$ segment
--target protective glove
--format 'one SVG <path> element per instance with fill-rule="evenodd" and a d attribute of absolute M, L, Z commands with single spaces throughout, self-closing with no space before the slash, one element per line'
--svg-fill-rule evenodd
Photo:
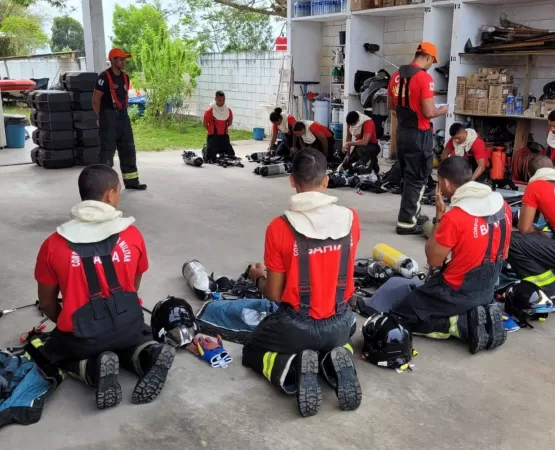
<path fill-rule="evenodd" d="M 225 350 L 222 345 L 222 341 L 220 336 L 217 337 L 217 342 L 214 342 L 211 337 L 201 336 L 196 336 L 192 343 L 188 344 L 186 348 L 201 359 L 206 361 L 214 368 L 220 367 L 221 368 L 227 368 L 232 361 L 232 358 L 228 351 Z"/>

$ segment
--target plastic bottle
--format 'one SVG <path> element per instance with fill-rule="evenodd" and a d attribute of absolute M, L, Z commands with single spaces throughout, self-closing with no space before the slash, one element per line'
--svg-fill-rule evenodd
<path fill-rule="evenodd" d="M 300 17 L 299 12 L 299 2 L 295 2 L 293 6 L 294 8 L 294 18 L 296 18 Z"/>
<path fill-rule="evenodd" d="M 523 98 L 523 96 L 519 94 L 515 98 L 515 115 L 522 115 L 524 111 Z"/>
<path fill-rule="evenodd" d="M 341 10 L 342 12 L 346 12 L 347 8 L 347 1 L 345 0 L 341 0 Z"/>
<path fill-rule="evenodd" d="M 515 109 L 515 98 L 513 94 L 509 93 L 506 99 L 506 115 L 514 115 Z"/>
<path fill-rule="evenodd" d="M 528 108 L 532 108 L 537 102 L 537 100 L 535 96 L 531 93 L 529 93 L 528 102 L 529 100 Z"/>
<path fill-rule="evenodd" d="M 339 78 L 340 74 L 339 69 L 336 67 L 334 67 L 331 73 L 331 82 L 334 83 L 338 83 Z"/>

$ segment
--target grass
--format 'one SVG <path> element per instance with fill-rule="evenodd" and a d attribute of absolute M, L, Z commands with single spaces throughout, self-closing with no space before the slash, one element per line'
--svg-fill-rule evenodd
<path fill-rule="evenodd" d="M 200 149 L 206 143 L 206 132 L 199 121 L 185 120 L 180 124 L 173 123 L 167 126 L 163 125 L 157 126 L 149 122 L 139 119 L 133 123 L 134 138 L 137 151 L 160 151 L 176 149 Z M 236 130 L 230 129 L 230 137 L 232 141 L 237 140 L 245 140 L 252 139 L 252 131 Z M 17 106 L 9 106 L 4 108 L 4 113 L 9 114 L 21 114 L 29 117 L 30 109 L 25 107 Z"/>

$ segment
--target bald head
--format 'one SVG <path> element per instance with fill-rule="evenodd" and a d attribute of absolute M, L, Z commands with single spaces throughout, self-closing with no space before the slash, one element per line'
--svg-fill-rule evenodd
<path fill-rule="evenodd" d="M 553 168 L 553 162 L 549 157 L 545 156 L 538 155 L 533 158 L 529 163 L 529 173 L 530 177 L 533 177 L 537 171 L 542 168 Z"/>

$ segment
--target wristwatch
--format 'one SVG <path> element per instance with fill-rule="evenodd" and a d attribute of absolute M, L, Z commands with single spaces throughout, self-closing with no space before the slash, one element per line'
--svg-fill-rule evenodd
<path fill-rule="evenodd" d="M 434 217 L 432 221 L 433 225 L 439 224 L 441 220 L 441 218 L 438 219 L 437 217 Z"/>

